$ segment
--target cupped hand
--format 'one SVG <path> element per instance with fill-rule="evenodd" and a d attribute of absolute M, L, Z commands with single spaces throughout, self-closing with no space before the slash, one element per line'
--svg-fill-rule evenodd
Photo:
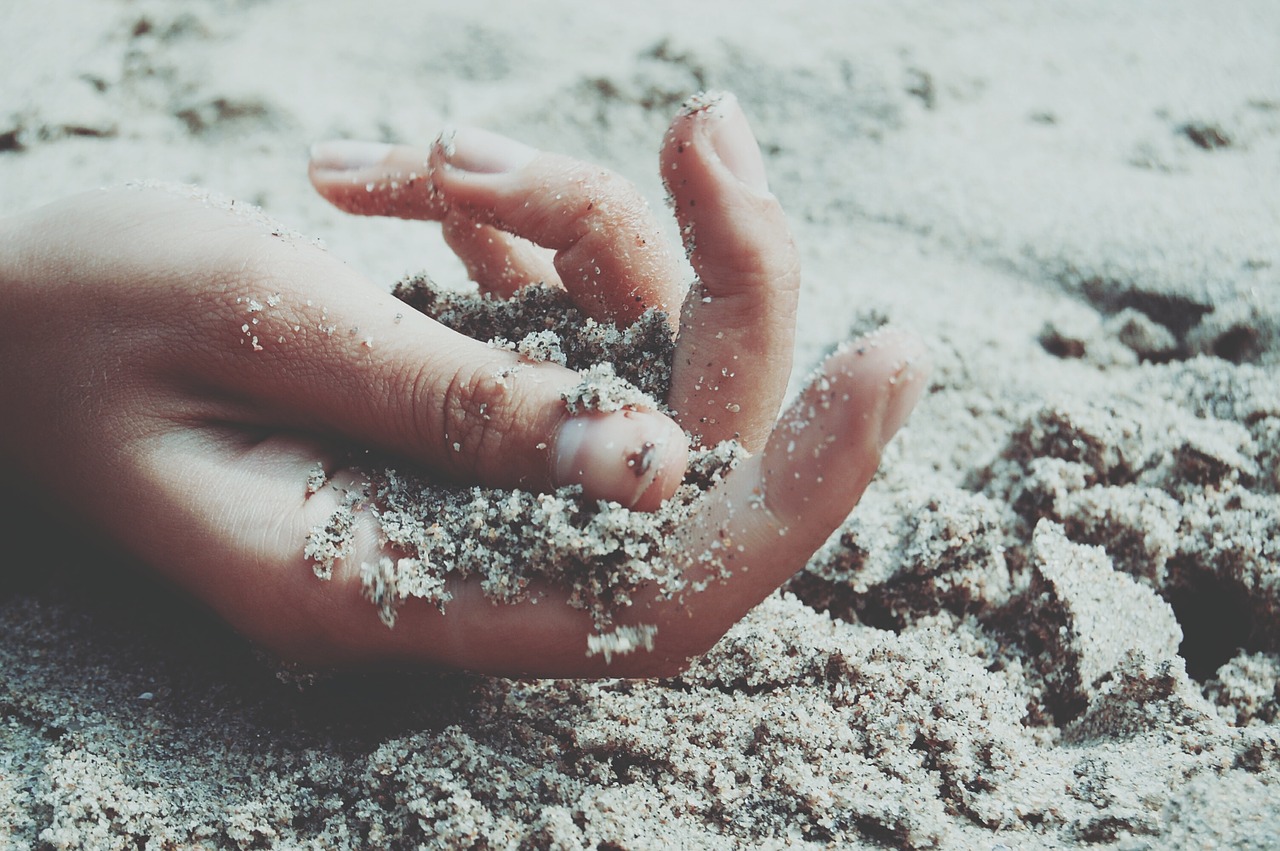
<path fill-rule="evenodd" d="M 790 370 L 798 276 L 797 257 L 746 120 L 731 95 L 697 101 L 677 115 L 663 145 L 661 166 L 698 280 L 686 299 L 678 265 L 646 205 L 631 184 L 607 171 L 478 130 L 459 130 L 428 149 L 343 142 L 316 146 L 310 174 L 321 195 L 350 212 L 436 220 L 480 287 L 500 297 L 534 281 L 558 282 L 594 317 L 625 322 L 652 306 L 680 316 L 670 406 L 677 422 L 653 410 L 568 416 L 561 395 L 579 376 L 553 364 L 528 364 L 512 375 L 519 356 L 462 336 L 409 309 L 324 251 L 237 206 L 161 190 L 129 188 L 91 193 L 0 223 L 0 404 L 0 456 L 5 464 L 202 600 L 240 631 L 287 658 L 334 663 L 392 660 L 521 675 L 652 675 L 676 671 L 800 567 L 850 511 L 873 474 L 883 445 L 904 420 L 924 387 L 923 351 L 912 337 L 886 332 L 839 350 L 775 426 Z M 654 650 L 606 660 L 584 654 L 593 622 L 556 587 L 535 588 L 538 601 L 495 606 L 473 581 L 458 582 L 445 612 L 411 599 L 390 631 L 362 595 L 359 567 L 385 554 L 374 518 L 359 513 L 353 548 L 328 582 L 317 581 L 303 554 L 307 533 L 331 516 L 360 478 L 347 466 L 353 445 L 393 453 L 448 481 L 537 489 L 580 483 L 587 496 L 652 510 L 679 485 L 687 457 L 682 427 L 706 444 L 736 435 L 753 454 L 714 491 L 671 549 L 692 580 L 730 565 L 732 576 L 678 600 L 642 595 L 617 621 L 657 625 Z M 654 463 L 638 471 L 633 458 L 645 443 L 657 447 Z M 319 464 L 327 484 L 308 487 Z"/>

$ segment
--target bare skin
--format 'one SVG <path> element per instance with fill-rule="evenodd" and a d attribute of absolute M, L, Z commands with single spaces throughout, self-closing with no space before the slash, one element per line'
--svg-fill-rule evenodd
<path fill-rule="evenodd" d="M 592 316 L 624 321 L 657 306 L 680 318 L 671 404 L 676 421 L 649 410 L 569 417 L 559 394 L 579 382 L 575 373 L 552 364 L 527 365 L 501 387 L 492 379 L 517 356 L 464 337 L 411 310 L 321 249 L 226 208 L 162 190 L 122 189 L 89 193 L 0 223 L 0 460 L 24 482 L 41 490 L 206 604 L 241 632 L 285 658 L 335 664 L 388 661 L 537 676 L 654 676 L 676 672 L 796 571 L 850 512 L 879 464 L 880 452 L 922 394 L 928 369 L 922 345 L 909 335 L 887 331 L 832 354 L 801 398 L 777 419 L 790 371 L 799 276 L 797 255 L 745 117 L 731 95 L 698 100 L 675 118 L 663 144 L 662 167 L 699 281 L 687 297 L 679 266 L 639 192 L 614 173 L 477 130 L 462 130 L 427 149 L 344 142 L 316 146 L 309 174 L 319 194 L 348 212 L 441 221 L 445 237 L 482 288 L 501 297 L 534 280 L 558 283 Z M 538 604 L 493 605 L 473 582 L 456 582 L 446 613 L 410 600 L 389 631 L 360 592 L 359 566 L 385 554 L 372 517 L 360 513 L 354 549 L 328 582 L 317 581 L 302 554 L 307 533 L 330 516 L 358 477 L 343 465 L 352 445 L 391 452 L 451 481 L 539 489 L 580 482 L 587 494 L 649 511 L 675 490 L 685 469 L 684 427 L 708 445 L 736 434 L 751 452 L 672 545 L 692 578 L 732 559 L 733 577 L 677 602 L 642 596 L 622 621 L 658 625 L 654 650 L 606 660 L 584 655 L 591 618 L 568 605 L 561 589 L 540 588 Z M 627 460 L 649 442 L 658 448 L 647 474 L 638 477 Z M 330 477 L 313 495 L 306 480 L 319 461 Z"/>

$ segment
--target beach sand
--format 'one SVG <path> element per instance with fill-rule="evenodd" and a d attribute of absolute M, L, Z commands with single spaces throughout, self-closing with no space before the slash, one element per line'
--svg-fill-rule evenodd
<path fill-rule="evenodd" d="M 931 387 L 854 515 L 809 565 L 679 678 L 653 681 L 509 681 L 464 674 L 382 671 L 317 677 L 286 673 L 118 553 L 34 506 L 7 515 L 0 597 L 0 848 L 718 848 L 804 846 L 924 848 L 1267 848 L 1280 846 L 1280 7 L 1265 1 L 1072 4 L 816 1 L 758 14 L 735 2 L 648 3 L 642 13 L 571 3 L 308 3 L 298 0 L 17 1 L 0 10 L 0 212 L 16 212 L 82 190 L 140 177 L 196 183 L 256 204 L 386 285 L 421 271 L 459 288 L 465 276 L 430 224 L 346 218 L 312 194 L 304 173 L 308 143 L 334 137 L 430 142 L 445 124 L 476 124 L 619 169 L 660 206 L 657 147 L 678 103 L 704 87 L 734 90 L 749 115 L 800 246 L 804 269 L 796 379 L 849 334 L 890 321 L 927 339 L 935 364 Z"/>

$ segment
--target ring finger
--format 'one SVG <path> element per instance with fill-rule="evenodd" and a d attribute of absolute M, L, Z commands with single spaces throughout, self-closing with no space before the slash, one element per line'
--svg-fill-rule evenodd
<path fill-rule="evenodd" d="M 432 149 L 347 142 L 324 143 L 313 149 L 310 175 L 318 191 L 337 206 L 351 213 L 442 221 L 453 216 L 450 242 L 484 289 L 501 292 L 511 289 L 513 282 L 547 280 L 550 276 L 541 255 L 519 240 L 554 251 L 551 267 L 580 308 L 597 320 L 629 324 L 651 307 L 666 311 L 675 318 L 684 294 L 683 273 L 646 201 L 633 184 L 613 172 L 566 156 L 543 152 L 494 133 L 467 127 L 443 136 Z M 462 236 L 462 224 L 480 225 L 479 238 Z M 493 240 L 487 225 L 517 240 Z"/>

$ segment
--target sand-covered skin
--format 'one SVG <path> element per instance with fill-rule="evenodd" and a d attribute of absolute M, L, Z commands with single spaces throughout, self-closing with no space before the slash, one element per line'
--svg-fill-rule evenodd
<path fill-rule="evenodd" d="M 617 628 L 615 622 L 641 589 L 655 590 L 668 599 L 701 591 L 712 578 L 690 585 L 669 543 L 699 509 L 702 498 L 734 468 L 745 453 L 735 440 L 691 451 L 684 482 L 656 511 L 634 512 L 614 502 L 584 499 L 581 486 L 565 486 L 548 493 L 441 482 L 428 474 L 365 463 L 359 469 L 363 482 L 325 523 L 312 530 L 304 551 L 321 580 L 332 578 L 335 562 L 349 554 L 357 506 L 375 517 L 382 539 L 397 555 L 361 565 L 362 587 L 386 625 L 393 628 L 399 606 L 410 597 L 425 600 L 447 612 L 450 579 L 477 579 L 489 599 L 506 605 L 529 599 L 531 583 L 567 589 L 569 604 L 590 613 L 595 627 L 584 649 L 589 655 L 633 652 L 639 646 L 650 650 L 657 627 L 649 623 Z M 666 411 L 674 350 L 673 333 L 665 313 L 650 309 L 627 327 L 595 321 L 577 309 L 563 289 L 544 285 L 527 286 L 507 299 L 494 299 L 473 291 L 444 291 L 423 275 L 397 284 L 396 297 L 454 330 L 520 354 L 523 360 L 494 377 L 501 382 L 535 362 L 550 361 L 580 372 L 582 381 L 562 394 L 568 414 L 630 410 Z M 643 453 L 633 463 L 645 464 Z"/>
<path fill-rule="evenodd" d="M 325 679 L 300 689 L 222 629 L 131 570 L 129 561 L 28 508 L 4 521 L 8 548 L 0 581 L 0 848 L 509 847 L 555 848 L 926 847 L 1268 848 L 1280 845 L 1280 169 L 1280 11 L 1264 0 L 1069 5 L 815 2 L 803 14 L 749 15 L 738 4 L 654 2 L 640 14 L 602 5 L 477 3 L 444 13 L 390 0 L 358 4 L 50 0 L 0 11 L 0 195 L 6 212 L 130 177 L 199 183 L 263 207 L 381 282 L 425 267 L 440 282 L 461 283 L 460 268 L 426 224 L 344 218 L 314 198 L 305 182 L 304 145 L 331 136 L 429 141 L 444 124 L 477 124 L 621 169 L 658 205 L 657 143 L 675 105 L 704 86 L 734 90 L 749 114 L 804 257 L 797 376 L 848 333 L 887 319 L 925 335 L 935 359 L 934 383 L 852 519 L 809 566 L 682 676 L 668 681 L 506 681 L 459 674 L 376 672 Z"/>

